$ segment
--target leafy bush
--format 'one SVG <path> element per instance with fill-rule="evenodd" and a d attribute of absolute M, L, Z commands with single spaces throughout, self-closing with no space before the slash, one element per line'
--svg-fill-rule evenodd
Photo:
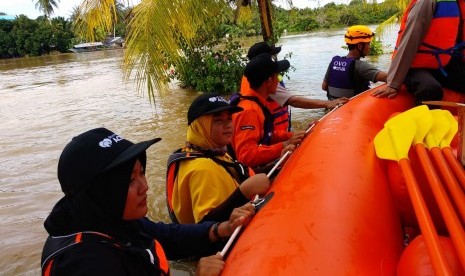
<path fill-rule="evenodd" d="M 384 53 L 382 41 L 378 39 L 373 39 L 370 45 L 370 50 L 369 55 L 375 56 L 380 55 Z"/>
<path fill-rule="evenodd" d="M 181 87 L 193 89 L 197 91 L 208 92 L 216 92 L 225 95 L 238 91 L 241 79 L 246 62 L 246 58 L 243 56 L 240 43 L 229 36 L 224 43 L 214 32 L 205 33 L 196 36 L 196 40 L 190 45 L 180 38 L 180 43 L 183 55 L 180 63 L 171 63 L 173 69 L 169 73 L 170 80 L 179 80 Z"/>

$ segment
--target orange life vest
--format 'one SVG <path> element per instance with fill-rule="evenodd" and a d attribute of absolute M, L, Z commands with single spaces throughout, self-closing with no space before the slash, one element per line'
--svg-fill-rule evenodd
<path fill-rule="evenodd" d="M 267 106 L 272 115 L 274 123 L 274 130 L 290 131 L 290 116 L 289 111 L 287 106 L 282 106 L 274 100 L 268 99 Z M 250 88 L 250 84 L 245 76 L 243 76 L 241 81 L 240 92 L 241 94 L 245 94 Z M 282 85 L 282 89 L 285 89 L 283 84 L 277 84 Z"/>
<path fill-rule="evenodd" d="M 421 68 L 442 69 L 449 61 L 453 53 L 461 46 L 458 42 L 462 42 L 464 36 L 463 32 L 459 35 L 461 19 L 460 13 L 465 11 L 465 3 L 463 0 L 458 2 L 454 1 L 441 0 L 437 0 L 436 6 L 430 26 L 420 47 L 411 65 L 412 68 Z M 404 13 L 401 23 L 399 34 L 397 38 L 396 45 L 393 55 L 395 55 L 405 29 L 409 13 L 418 0 L 412 0 Z"/>

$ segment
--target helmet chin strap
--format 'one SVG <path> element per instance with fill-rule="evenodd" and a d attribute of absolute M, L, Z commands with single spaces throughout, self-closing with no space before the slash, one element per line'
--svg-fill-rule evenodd
<path fill-rule="evenodd" d="M 365 43 L 362 43 L 362 49 L 360 50 L 357 44 L 357 49 L 359 53 L 359 55 L 361 58 L 365 57 L 365 54 L 363 53 L 365 48 Z"/>

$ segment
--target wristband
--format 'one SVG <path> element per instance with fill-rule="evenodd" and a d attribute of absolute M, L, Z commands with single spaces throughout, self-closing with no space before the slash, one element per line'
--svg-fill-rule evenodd
<path fill-rule="evenodd" d="M 222 240 L 222 239 L 218 232 L 218 228 L 220 223 L 218 222 L 214 224 L 213 227 L 213 233 L 216 239 L 218 240 Z"/>

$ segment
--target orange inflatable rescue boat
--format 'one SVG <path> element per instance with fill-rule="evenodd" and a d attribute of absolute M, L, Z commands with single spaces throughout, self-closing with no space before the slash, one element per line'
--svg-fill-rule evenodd
<path fill-rule="evenodd" d="M 465 174 L 463 168 L 455 157 L 458 138 L 456 120 L 444 119 L 437 121 L 436 112 L 424 106 L 421 112 L 428 112 L 427 116 L 418 116 L 402 115 L 404 111 L 413 108 L 413 98 L 404 90 L 394 99 L 374 98 L 368 90 L 323 117 L 301 144 L 290 156 L 274 181 L 270 190 L 274 195 L 243 230 L 225 257 L 226 265 L 222 275 L 368 275 L 465 275 L 465 236 L 464 232 L 465 212 Z M 462 95 L 447 90 L 444 101 L 465 102 Z M 444 129 L 439 141 L 434 141 L 436 128 Z M 442 164 L 439 157 L 449 158 L 454 154 L 452 162 L 448 159 Z M 431 122 L 430 126 L 418 127 L 426 121 Z"/>

